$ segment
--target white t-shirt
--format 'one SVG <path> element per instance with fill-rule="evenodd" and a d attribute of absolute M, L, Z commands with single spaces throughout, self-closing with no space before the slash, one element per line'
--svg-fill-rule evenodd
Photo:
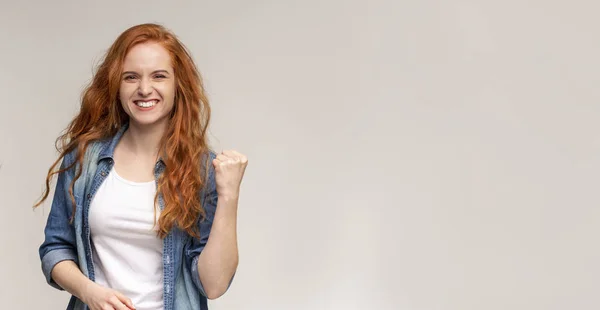
<path fill-rule="evenodd" d="M 95 268 L 95 279 L 98 284 L 117 290 L 131 299 L 137 310 L 163 310 L 163 265 L 162 261 L 163 245 L 162 240 L 157 237 L 154 225 L 154 198 L 156 191 L 155 181 L 139 183 L 126 180 L 119 176 L 113 168 L 98 190 L 91 204 L 89 212 L 89 222 L 91 233 L 93 260 Z M 156 207 L 156 221 L 161 211 Z"/>

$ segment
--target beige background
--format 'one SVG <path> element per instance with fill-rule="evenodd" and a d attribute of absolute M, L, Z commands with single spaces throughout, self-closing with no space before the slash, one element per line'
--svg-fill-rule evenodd
<path fill-rule="evenodd" d="M 599 197 L 597 189 L 600 173 L 599 104 L 600 40 L 599 5 L 594 1 L 431 1 L 350 1 L 346 0 L 260 1 L 13 1 L 2 0 L 0 10 L 0 103 L 0 228 L 0 309 L 64 309 L 69 296 L 45 284 L 37 251 L 50 205 L 32 212 L 30 206 L 42 191 L 44 177 L 56 154 L 52 143 L 78 109 L 78 97 L 103 52 L 121 31 L 136 23 L 159 21 L 176 32 L 193 53 L 206 80 L 214 111 L 211 139 L 216 149 L 235 148 L 249 155 L 250 163 L 244 183 L 239 215 L 240 268 L 229 293 L 211 303 L 211 309 L 406 309 L 411 310 L 600 309 Z"/>

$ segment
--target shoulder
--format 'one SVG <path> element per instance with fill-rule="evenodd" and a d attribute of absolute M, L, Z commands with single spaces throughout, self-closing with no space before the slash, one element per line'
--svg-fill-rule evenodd
<path fill-rule="evenodd" d="M 103 140 L 98 141 L 91 141 L 87 146 L 81 163 L 84 167 L 89 165 L 89 163 L 97 159 L 102 149 L 106 147 L 107 142 Z M 71 168 L 75 168 L 79 164 L 78 160 L 79 160 L 80 149 L 79 145 L 75 145 L 73 149 L 65 153 L 63 157 L 63 167 L 70 166 L 74 163 L 77 163 Z"/>
<path fill-rule="evenodd" d="M 63 157 L 63 165 L 65 166 L 70 165 L 77 160 L 77 157 L 78 151 L 76 146 L 74 149 L 65 153 Z"/>

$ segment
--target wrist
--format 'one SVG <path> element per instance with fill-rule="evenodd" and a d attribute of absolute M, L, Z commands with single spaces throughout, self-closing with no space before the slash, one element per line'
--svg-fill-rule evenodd
<path fill-rule="evenodd" d="M 84 285 L 80 286 L 79 296 L 78 296 L 80 300 L 86 304 L 88 304 L 88 299 L 87 297 L 91 295 L 90 291 L 91 292 L 97 284 L 94 282 L 86 278 L 89 281 L 85 281 Z"/>
<path fill-rule="evenodd" d="M 218 199 L 219 201 L 232 202 L 237 202 L 239 199 L 239 194 L 236 192 L 230 192 L 228 193 L 218 194 Z"/>

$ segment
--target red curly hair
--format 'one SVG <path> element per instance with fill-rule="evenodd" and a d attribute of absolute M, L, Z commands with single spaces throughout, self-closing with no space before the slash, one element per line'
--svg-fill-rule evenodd
<path fill-rule="evenodd" d="M 158 236 L 164 238 L 175 225 L 193 236 L 198 237 L 196 221 L 206 215 L 201 203 L 199 192 L 205 185 L 206 177 L 201 177 L 201 159 L 211 151 L 207 141 L 206 134 L 210 119 L 210 108 L 204 89 L 201 76 L 189 52 L 173 33 L 159 24 L 140 24 L 132 27 L 123 32 L 110 47 L 88 87 L 83 91 L 80 112 L 71 122 L 63 134 L 56 140 L 56 147 L 60 155 L 48 171 L 45 190 L 39 202 L 35 204 L 34 208 L 42 204 L 49 194 L 49 186 L 52 176 L 72 168 L 77 164 L 81 167 L 86 149 L 92 142 L 112 137 L 128 122 L 128 116 L 123 109 L 118 97 L 121 75 L 125 57 L 131 48 L 139 43 L 154 42 L 161 44 L 170 54 L 175 75 L 176 84 L 175 103 L 167 129 L 160 143 L 160 154 L 166 166 L 158 181 L 156 199 L 162 194 L 165 206 L 158 220 Z M 67 167 L 54 171 L 65 155 L 76 149 L 77 160 Z M 74 211 L 76 207 L 73 192 L 74 181 L 81 176 L 81 168 L 77 170 L 69 191 Z M 209 163 L 207 159 L 205 166 L 207 172 Z"/>

